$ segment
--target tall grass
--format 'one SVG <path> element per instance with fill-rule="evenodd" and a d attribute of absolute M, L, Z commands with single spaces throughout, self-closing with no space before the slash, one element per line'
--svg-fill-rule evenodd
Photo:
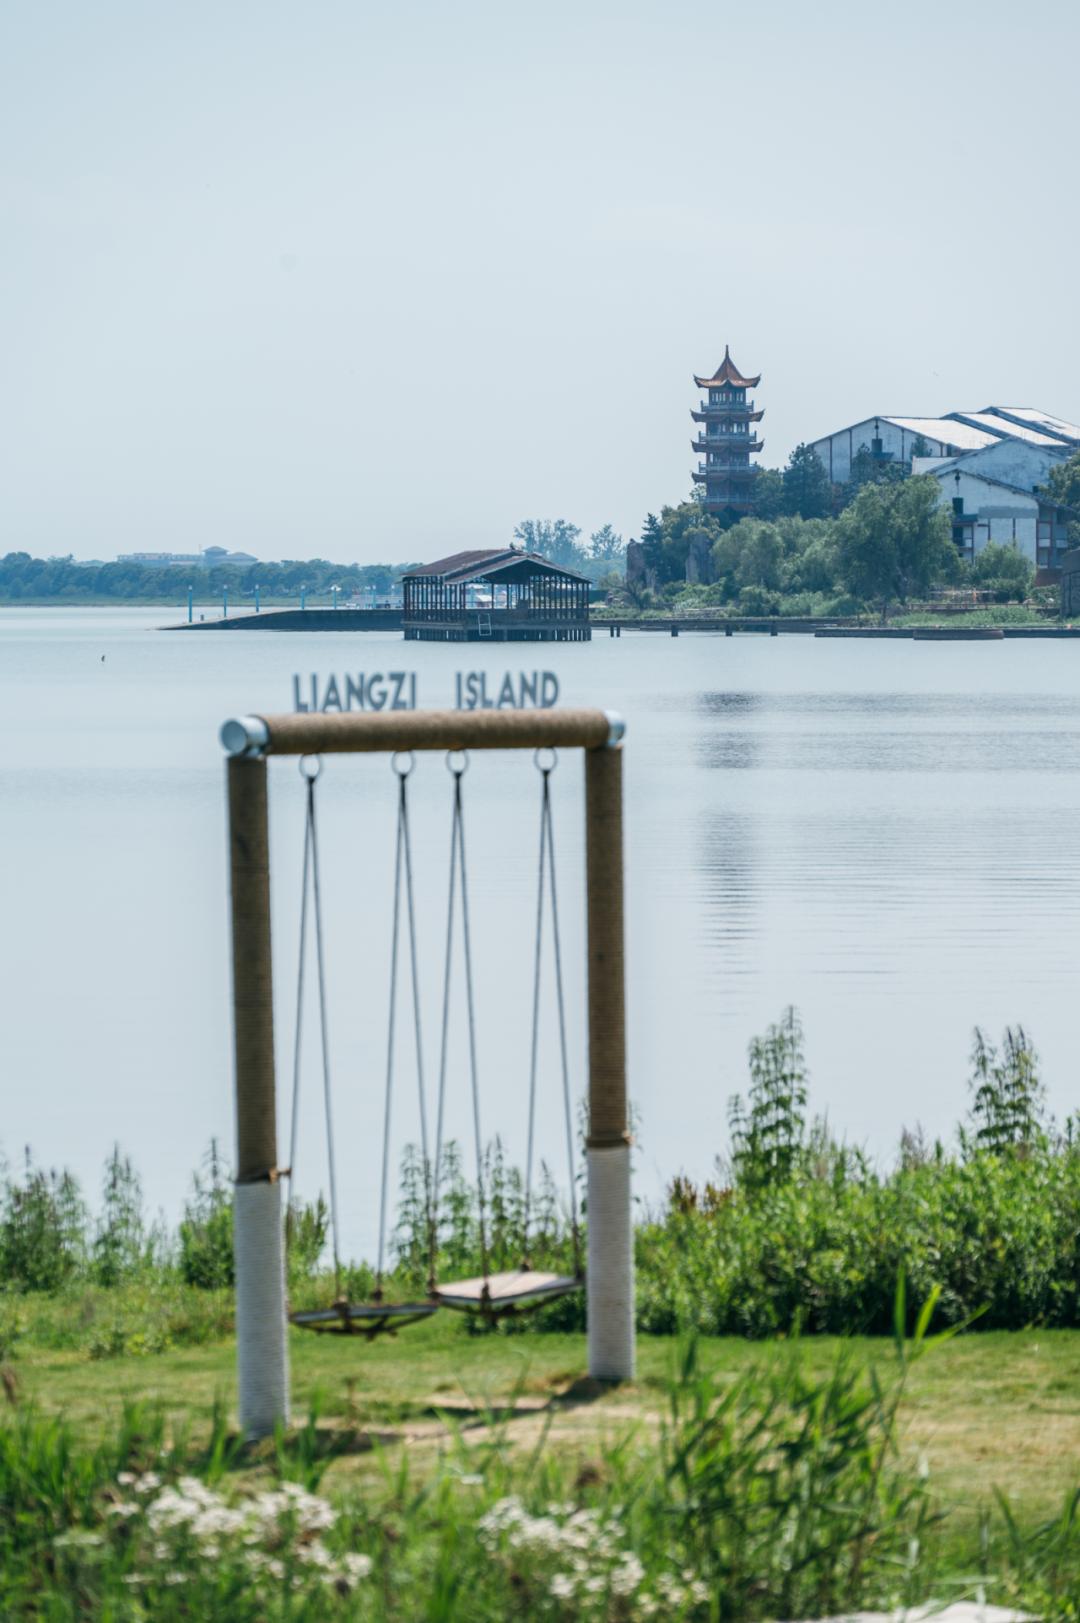
<path fill-rule="evenodd" d="M 1072 1118 L 1059 1128 L 1048 1118 L 1036 1052 L 1022 1028 L 1008 1029 L 1000 1047 L 976 1031 L 965 1115 L 951 1144 L 928 1143 L 918 1127 L 904 1134 L 895 1166 L 884 1169 L 836 1141 L 809 1112 L 809 1076 L 801 1025 L 792 1009 L 750 1045 L 750 1086 L 730 1107 L 731 1147 L 701 1186 L 676 1176 L 659 1210 L 642 1213 L 636 1233 L 639 1329 L 768 1336 L 799 1325 L 805 1332 L 887 1333 L 891 1323 L 894 1281 L 903 1269 L 920 1299 L 939 1289 L 943 1321 L 961 1323 L 979 1311 L 984 1328 L 1080 1327 L 1080 1135 Z M 233 1277 L 230 1171 L 212 1144 L 174 1232 L 146 1222 L 139 1176 L 117 1146 L 105 1167 L 100 1208 L 94 1215 L 70 1173 L 44 1170 L 27 1155 L 21 1170 L 0 1175 L 0 1357 L 16 1356 L 28 1344 L 78 1348 L 97 1358 L 159 1351 L 229 1333 Z M 527 1254 L 535 1266 L 570 1271 L 576 1262 L 564 1195 L 542 1169 L 526 1237 L 523 1177 L 495 1139 L 485 1156 L 488 1262 L 495 1270 L 519 1265 Z M 482 1270 L 477 1192 L 453 1143 L 444 1152 L 434 1263 L 442 1279 Z M 387 1292 L 423 1293 L 432 1263 L 426 1175 L 419 1153 L 410 1147 L 403 1157 Z M 320 1197 L 291 1207 L 288 1222 L 289 1290 L 296 1307 L 325 1301 L 334 1287 L 326 1267 L 327 1207 Z M 529 1328 L 581 1328 L 584 1302 L 572 1294 L 529 1319 Z M 344 1284 L 354 1300 L 368 1296 L 375 1283 L 369 1262 L 348 1263 Z"/>
<path fill-rule="evenodd" d="M 809 1617 L 957 1597 L 980 1585 L 991 1599 L 1038 1599 L 1043 1617 L 1064 1606 L 1080 1579 L 1080 1535 L 1073 1507 L 1045 1529 L 1018 1528 L 1001 1509 L 992 1527 L 951 1532 L 923 1469 L 904 1453 L 896 1427 L 908 1367 L 927 1348 L 928 1303 L 907 1339 L 902 1298 L 895 1311 L 896 1355 L 891 1374 L 862 1367 L 844 1350 L 822 1375 L 809 1372 L 797 1348 L 728 1384 L 702 1370 L 692 1339 L 681 1345 L 670 1377 L 662 1435 L 627 1429 L 584 1459 L 543 1447 L 518 1448 L 502 1423 L 456 1435 L 439 1461 L 419 1467 L 407 1451 L 383 1459 L 374 1473 L 327 1491 L 326 1462 L 340 1438 L 323 1430 L 314 1411 L 307 1426 L 261 1450 L 240 1445 L 217 1412 L 208 1442 L 195 1447 L 158 1413 L 128 1407 L 96 1446 L 79 1445 L 65 1424 L 16 1407 L 0 1426 L 0 1615 L 9 1618 L 302 1619 L 521 1620 L 666 1618 L 734 1623 L 755 1619 Z"/>

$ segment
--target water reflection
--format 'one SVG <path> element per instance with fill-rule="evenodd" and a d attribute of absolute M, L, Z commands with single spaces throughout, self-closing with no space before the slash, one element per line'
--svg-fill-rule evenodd
<path fill-rule="evenodd" d="M 1080 669 L 1074 644 L 933 645 L 632 635 L 547 652 L 567 704 L 600 702 L 625 713 L 630 1084 L 641 1116 L 640 1193 L 651 1198 L 679 1166 L 701 1177 L 726 1141 L 726 1096 L 744 1085 L 746 1040 L 794 1001 L 807 1028 L 814 1105 L 854 1140 L 888 1156 L 904 1121 L 947 1133 L 962 1110 L 970 1026 L 1022 1019 L 1036 1038 L 1055 1110 L 1072 1109 L 1080 869 L 1071 856 L 1080 798 Z M 288 706 L 292 670 L 410 666 L 428 703 L 446 702 L 459 654 L 375 635 L 345 652 L 342 637 L 161 637 L 155 615 L 0 613 L 0 793 L 9 852 L 0 963 L 8 1086 L 5 1149 L 30 1142 L 51 1162 L 73 1164 L 90 1190 L 118 1133 L 142 1170 L 151 1202 L 174 1216 L 209 1135 L 231 1141 L 229 982 L 222 764 L 215 731 L 225 714 Z M 324 783 L 326 903 L 340 1136 L 354 1160 L 345 1212 L 350 1248 L 372 1240 L 385 1038 L 394 787 L 387 763 L 335 762 Z M 525 1133 L 538 780 L 531 761 L 476 760 L 468 782 L 485 1120 L 518 1152 Z M 420 955 L 425 1011 L 438 1022 L 450 787 L 440 760 L 421 761 L 414 781 L 415 859 L 422 900 Z M 293 762 L 271 768 L 280 1060 L 286 1066 L 295 965 L 302 794 Z M 581 766 L 566 760 L 555 786 L 574 1084 L 585 1076 Z M 496 674 L 520 662 L 505 649 L 470 649 L 467 664 Z M 310 1165 L 322 1130 L 314 1096 L 302 1143 Z M 467 1129 L 467 1085 L 455 1070 L 451 1104 Z M 416 1134 L 404 1102 L 394 1131 Z M 556 1125 L 540 1153 L 559 1156 Z"/>

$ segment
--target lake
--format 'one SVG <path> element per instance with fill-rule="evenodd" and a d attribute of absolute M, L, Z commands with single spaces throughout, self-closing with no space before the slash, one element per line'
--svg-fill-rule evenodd
<path fill-rule="evenodd" d="M 0 610 L 0 772 L 5 848 L 0 978 L 4 1043 L 3 1151 L 73 1168 L 96 1200 L 102 1161 L 115 1140 L 134 1156 L 151 1206 L 175 1221 L 193 1170 L 213 1135 L 232 1151 L 228 928 L 223 760 L 216 730 L 230 714 L 291 709 L 293 673 L 412 672 L 422 706 L 452 704 L 456 671 L 556 670 L 564 703 L 596 703 L 625 715 L 630 1082 L 639 1124 L 638 1192 L 651 1201 L 678 1170 L 703 1178 L 727 1143 L 727 1098 L 745 1085 L 747 1041 L 794 1002 L 805 1024 L 813 1105 L 843 1137 L 889 1162 L 905 1124 L 950 1136 L 963 1112 L 972 1026 L 1023 1022 L 1041 1054 L 1052 1107 L 1061 1115 L 1074 1108 L 1080 875 L 1074 834 L 1080 802 L 1080 652 L 1070 641 L 949 644 L 625 633 L 585 645 L 492 647 L 405 644 L 398 634 L 161 633 L 170 610 Z M 346 1249 L 370 1252 L 374 1238 L 385 1053 L 395 789 L 386 759 L 329 759 L 319 787 L 327 922 L 329 1015 Z M 465 781 L 473 901 L 484 1127 L 523 1159 L 540 783 L 530 756 L 477 756 Z M 421 758 L 411 781 L 428 1088 L 436 1080 L 451 781 L 435 756 Z M 281 1160 L 291 1078 L 303 793 L 294 760 L 271 763 Z M 584 1087 L 582 775 L 579 758 L 565 757 L 553 779 L 574 1086 Z M 541 1149 L 561 1174 L 557 1056 L 549 961 L 546 966 Z M 309 1195 L 323 1177 L 317 1050 L 307 1045 L 298 1187 Z M 415 1074 L 402 1002 L 394 1148 L 417 1136 Z M 448 1101 L 450 1130 L 463 1138 L 468 1125 L 463 1023 L 455 1005 Z"/>

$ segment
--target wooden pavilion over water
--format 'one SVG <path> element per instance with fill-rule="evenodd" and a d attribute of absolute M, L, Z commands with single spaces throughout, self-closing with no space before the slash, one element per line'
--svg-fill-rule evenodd
<path fill-rule="evenodd" d="M 462 552 L 410 571 L 403 576 L 403 627 L 406 640 L 471 641 L 590 641 L 588 577 L 560 567 L 538 554 L 512 547 Z"/>

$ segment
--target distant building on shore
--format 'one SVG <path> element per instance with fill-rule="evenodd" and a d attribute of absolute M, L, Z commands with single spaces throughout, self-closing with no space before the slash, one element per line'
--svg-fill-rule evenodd
<path fill-rule="evenodd" d="M 760 385 L 761 376 L 747 377 L 739 372 L 726 345 L 723 362 L 710 378 L 695 376 L 694 381 L 706 393 L 697 410 L 691 412 L 693 421 L 701 426 L 690 447 L 702 456 L 691 477 L 704 487 L 700 497 L 706 511 L 730 523 L 747 515 L 753 510 L 753 483 L 755 472 L 749 458 L 763 449 L 765 443 L 757 438 L 754 426 L 764 417 L 764 411 L 755 409 L 755 402 L 747 399 L 747 391 Z"/>
<path fill-rule="evenodd" d="M 1064 552 L 1068 549 L 1067 528 L 1068 514 L 1043 495 L 1052 467 L 1065 460 L 1068 453 L 1012 440 L 1000 440 L 982 448 L 946 457 L 915 457 L 912 462 L 912 474 L 930 474 L 940 482 L 942 503 L 950 504 L 953 539 L 961 555 L 970 561 L 988 544 L 1014 544 L 1035 564 L 1041 585 L 1056 581 Z"/>
<path fill-rule="evenodd" d="M 977 411 L 956 411 L 941 417 L 910 417 L 879 413 L 810 442 L 810 447 L 822 462 L 834 484 L 848 483 L 855 459 L 861 450 L 884 463 L 909 463 L 913 457 L 950 458 L 1010 441 L 1068 456 L 1080 448 L 1080 426 L 1031 408 L 990 407 Z"/>
<path fill-rule="evenodd" d="M 969 561 L 988 544 L 1014 543 L 1036 566 L 1041 584 L 1056 581 L 1066 544 L 1067 514 L 1041 495 L 1052 469 L 1080 450 L 1080 426 L 1034 408 L 991 406 L 978 411 L 954 412 L 938 418 L 883 415 L 868 418 L 810 443 L 835 484 L 847 483 L 860 453 L 878 465 L 908 465 L 912 473 L 933 475 L 941 484 L 941 501 L 951 506 L 953 538 L 961 554 Z"/>
<path fill-rule="evenodd" d="M 239 551 L 231 551 L 219 546 L 211 546 L 200 553 L 184 554 L 168 552 L 139 552 L 118 556 L 117 563 L 135 564 L 143 568 L 161 568 L 184 567 L 190 569 L 208 569 L 224 565 L 242 567 L 254 564 L 260 561 L 253 555 Z"/>
<path fill-rule="evenodd" d="M 446 641 L 590 641 L 589 579 L 578 572 L 556 565 L 541 555 L 513 546 L 506 548 L 467 551 L 406 571 L 402 578 L 404 639 L 409 640 Z"/>

